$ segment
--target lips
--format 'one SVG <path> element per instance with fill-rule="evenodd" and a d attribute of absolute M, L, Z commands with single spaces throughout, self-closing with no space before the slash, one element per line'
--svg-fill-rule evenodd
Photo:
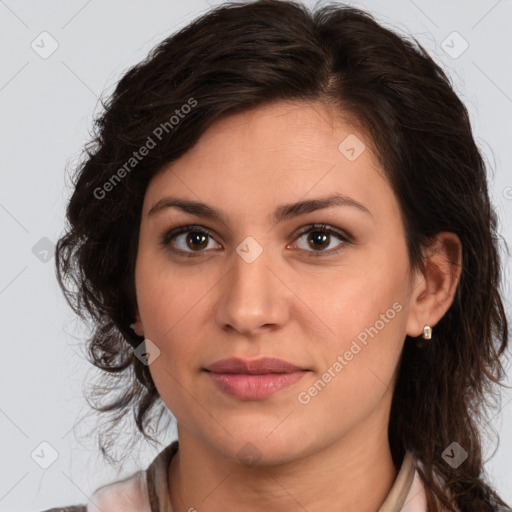
<path fill-rule="evenodd" d="M 298 371 L 303 371 L 304 369 L 280 359 L 274 358 L 262 358 L 255 360 L 249 361 L 236 358 L 230 358 L 218 361 L 207 367 L 206 370 L 213 373 L 232 374 L 261 375 L 275 373 L 290 373 Z"/>
<path fill-rule="evenodd" d="M 298 382 L 309 370 L 300 367 L 276 358 L 263 358 L 256 360 L 248 361 L 237 358 L 231 358 L 218 361 L 207 367 L 205 371 L 218 389 L 232 397 L 243 400 L 262 400 Z"/>

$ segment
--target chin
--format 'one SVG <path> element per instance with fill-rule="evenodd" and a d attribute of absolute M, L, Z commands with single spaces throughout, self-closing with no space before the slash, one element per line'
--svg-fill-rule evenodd
<path fill-rule="evenodd" d="M 303 443 L 304 441 L 286 433 L 282 433 L 278 435 L 270 430 L 256 432 L 252 429 L 243 431 L 245 435 L 233 436 L 224 436 L 221 441 L 218 439 L 212 442 L 219 452 L 227 458 L 247 466 L 259 467 L 285 464 L 301 458 L 306 447 Z"/>

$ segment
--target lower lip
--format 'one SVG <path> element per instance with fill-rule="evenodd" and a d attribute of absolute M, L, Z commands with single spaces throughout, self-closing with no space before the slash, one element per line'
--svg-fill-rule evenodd
<path fill-rule="evenodd" d="M 227 373 L 223 374 L 217 373 L 207 372 L 210 377 L 220 389 L 230 395 L 240 399 L 264 399 L 292 385 L 301 379 L 306 374 L 306 370 L 287 373 L 275 373 L 259 375 L 237 374 L 231 374 Z"/>

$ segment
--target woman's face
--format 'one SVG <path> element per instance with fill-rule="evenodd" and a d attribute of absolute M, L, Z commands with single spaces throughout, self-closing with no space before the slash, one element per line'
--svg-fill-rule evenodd
<path fill-rule="evenodd" d="M 148 187 L 143 206 L 136 269 L 138 324 L 148 342 L 151 375 L 163 401 L 177 419 L 180 431 L 228 458 L 245 457 L 275 463 L 293 460 L 317 452 L 337 441 L 378 431 L 386 432 L 395 371 L 413 311 L 411 297 L 414 286 L 398 204 L 366 136 L 322 105 L 281 102 L 228 117 L 211 126 L 196 146 L 153 178 Z M 297 367 L 297 371 L 271 363 L 259 366 L 213 363 L 233 358 L 249 362 L 274 357 Z M 206 205 L 191 212 L 175 206 L 152 207 L 168 197 Z M 188 226 L 181 234 L 166 235 L 178 226 Z M 337 195 L 339 199 L 327 205 L 322 202 Z M 220 218 L 205 214 L 216 209 Z M 307 226 L 325 224 L 325 228 Z"/>

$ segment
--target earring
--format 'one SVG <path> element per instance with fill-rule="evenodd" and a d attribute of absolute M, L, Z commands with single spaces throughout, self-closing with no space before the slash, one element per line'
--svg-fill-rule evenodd
<path fill-rule="evenodd" d="M 429 325 L 425 325 L 422 336 L 424 340 L 430 340 L 432 337 L 432 329 Z"/>

